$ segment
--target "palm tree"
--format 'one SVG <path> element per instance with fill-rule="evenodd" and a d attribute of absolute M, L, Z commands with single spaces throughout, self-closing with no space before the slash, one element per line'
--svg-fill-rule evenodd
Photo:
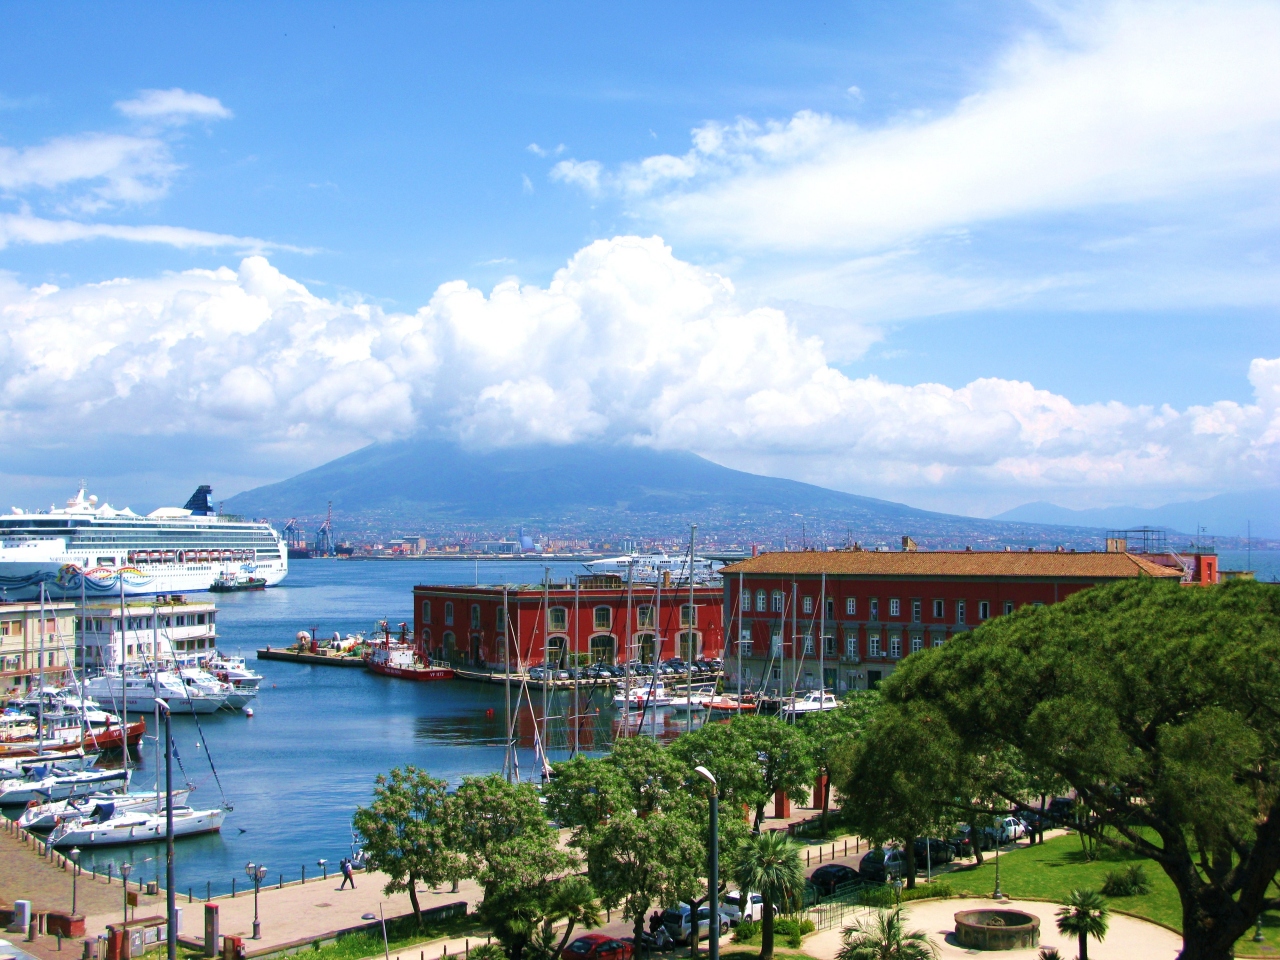
<path fill-rule="evenodd" d="M 577 925 L 589 930 L 600 925 L 600 913 L 596 893 L 587 879 L 580 876 L 570 876 L 556 882 L 546 905 L 544 916 L 544 930 L 550 935 L 556 922 L 566 919 L 567 925 L 559 943 L 550 954 L 549 960 L 558 960 Z M 553 942 L 548 935 L 548 943 Z"/>
<path fill-rule="evenodd" d="M 843 931 L 843 944 L 837 955 L 837 960 L 931 960 L 938 955 L 937 945 L 921 930 L 904 933 L 900 907 L 890 912 L 880 911 L 875 924 L 860 920 Z"/>
<path fill-rule="evenodd" d="M 1069 936 L 1077 936 L 1079 940 L 1079 960 L 1087 960 L 1087 937 L 1092 936 L 1100 942 L 1107 932 L 1109 909 L 1103 896 L 1092 890 L 1077 889 L 1072 891 L 1063 902 L 1063 906 L 1057 913 L 1057 927 L 1062 934 Z"/>
<path fill-rule="evenodd" d="M 800 847 L 784 833 L 779 831 L 753 834 L 744 840 L 738 852 L 735 879 L 740 890 L 758 892 L 763 899 L 763 912 L 760 960 L 772 960 L 774 948 L 774 907 L 793 902 L 803 888 L 805 880 L 799 854 Z"/>

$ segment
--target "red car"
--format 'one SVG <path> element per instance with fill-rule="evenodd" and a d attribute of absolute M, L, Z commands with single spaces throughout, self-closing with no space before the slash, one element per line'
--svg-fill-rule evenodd
<path fill-rule="evenodd" d="M 577 938 L 568 945 L 563 952 L 563 956 L 572 960 L 631 960 L 633 948 L 631 944 L 603 934 L 591 933 Z"/>

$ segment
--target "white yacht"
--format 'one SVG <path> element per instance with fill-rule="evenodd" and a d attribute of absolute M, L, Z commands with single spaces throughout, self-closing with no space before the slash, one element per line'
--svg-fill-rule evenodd
<path fill-rule="evenodd" d="M 792 716 L 814 712 L 837 709 L 838 701 L 834 694 L 824 691 L 812 691 L 797 699 L 792 699 L 784 704 L 781 712 L 786 716 Z"/>
<path fill-rule="evenodd" d="M 55 828 L 47 841 L 55 847 L 75 846 L 82 847 L 137 843 L 164 839 L 166 835 L 166 812 L 127 811 L 122 813 L 111 809 L 111 804 L 101 804 L 93 817 L 65 820 Z M 196 810 L 189 807 L 174 807 L 173 812 L 174 837 L 180 837 L 219 831 L 226 815 L 223 809 Z"/>
<path fill-rule="evenodd" d="M 614 706 L 620 709 L 628 705 L 633 709 L 641 709 L 647 707 L 651 709 L 670 707 L 674 701 L 661 683 L 652 684 L 647 683 L 642 686 L 631 686 L 629 698 L 626 691 L 620 689 L 613 699 Z"/>
<path fill-rule="evenodd" d="M 41 582 L 54 599 L 79 599 L 82 589 L 89 598 L 118 597 L 122 589 L 129 596 L 206 591 L 221 577 L 265 579 L 267 587 L 277 584 L 287 575 L 287 548 L 280 534 L 268 524 L 218 514 L 210 503 L 211 487 L 202 484 L 182 508 L 162 507 L 143 517 L 128 509 L 117 510 L 80 490 L 63 507 L 35 513 L 18 510 L 0 517 L 0 592 L 8 599 L 19 600 L 37 598 Z"/>
<path fill-rule="evenodd" d="M 87 694 L 100 702 L 112 703 L 129 712 L 138 713 L 150 713 L 154 711 L 156 697 L 165 700 L 173 714 L 206 714 L 216 712 L 228 699 L 225 693 L 207 692 L 187 683 L 180 677 L 166 670 L 162 670 L 153 675 L 118 671 L 104 674 L 90 679 L 84 685 Z"/>
<path fill-rule="evenodd" d="M 71 797 L 128 787 L 129 772 L 125 770 L 87 770 L 74 772 L 50 770 L 34 771 L 31 779 L 6 781 L 0 788 L 0 805 L 14 805 L 67 799 Z"/>
<path fill-rule="evenodd" d="M 201 667 L 189 665 L 180 665 L 176 672 L 189 690 L 197 691 L 206 696 L 219 696 L 223 698 L 223 707 L 230 710 L 240 710 L 254 700 L 257 695 L 256 687 L 242 690 L 227 682 L 221 680 Z"/>

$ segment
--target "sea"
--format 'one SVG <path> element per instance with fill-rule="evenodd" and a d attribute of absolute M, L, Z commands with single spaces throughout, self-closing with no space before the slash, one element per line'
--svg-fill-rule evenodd
<path fill-rule="evenodd" d="M 376 676 L 367 671 L 253 659 L 258 648 L 292 644 L 298 631 L 314 629 L 320 637 L 373 632 L 378 621 L 412 623 L 412 587 L 417 584 L 539 584 L 546 573 L 558 580 L 584 572 L 577 562 L 414 560 L 377 561 L 308 560 L 292 562 L 287 579 L 276 589 L 218 596 L 219 648 L 244 655 L 264 679 L 252 712 L 172 719 L 177 758 L 173 782 L 194 784 L 191 806 L 228 808 L 222 833 L 179 840 L 175 849 L 177 893 L 198 899 L 247 889 L 246 863 L 266 864 L 269 882 L 286 882 L 330 870 L 358 848 L 350 826 L 355 807 L 369 803 L 377 775 L 410 764 L 456 787 L 464 777 L 503 770 L 503 687 L 460 681 L 417 683 Z M 601 753 L 612 742 L 621 719 L 601 694 L 584 694 L 574 708 L 570 694 L 552 695 L 547 707 L 547 756 L 553 761 L 570 756 L 569 716 L 580 717 L 579 750 Z M 84 869 L 118 873 L 120 862 L 132 862 L 135 877 L 164 880 L 164 852 L 161 843 L 83 851 Z M 528 699 L 517 699 L 517 754 L 520 778 L 538 780 L 541 767 L 534 748 L 536 725 L 542 723 L 542 692 L 536 686 Z M 1220 553 L 1221 570 L 1253 570 L 1258 580 L 1280 581 L 1280 551 L 1233 551 Z M 152 789 L 157 771 L 154 730 L 134 757 L 134 789 Z M 644 732 L 667 738 L 683 730 L 683 718 L 669 713 Z"/>

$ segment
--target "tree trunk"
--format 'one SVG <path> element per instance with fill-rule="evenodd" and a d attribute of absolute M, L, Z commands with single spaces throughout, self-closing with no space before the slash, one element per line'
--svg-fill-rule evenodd
<path fill-rule="evenodd" d="M 755 812 L 753 832 L 758 834 L 760 831 L 762 822 L 764 817 L 765 801 L 757 804 L 755 808 Z"/>
<path fill-rule="evenodd" d="M 1082 931 L 1079 935 L 1079 939 L 1078 960 L 1088 960 L 1087 953 L 1087 934 Z"/>
<path fill-rule="evenodd" d="M 762 923 L 760 960 L 772 960 L 774 953 L 774 928 L 773 905 L 768 897 L 764 897 Z"/>
<path fill-rule="evenodd" d="M 984 860 L 981 845 L 982 838 L 980 833 L 974 825 L 970 822 L 969 827 L 971 846 L 971 850 L 974 854 L 975 860 L 977 866 L 983 866 Z"/>
<path fill-rule="evenodd" d="M 914 845 L 914 837 L 907 839 L 904 847 L 905 863 L 904 878 L 907 889 L 914 889 L 915 885 L 916 863 Z"/>
<path fill-rule="evenodd" d="M 558 960 L 570 938 L 577 922 L 573 918 L 569 918 L 565 932 L 551 960 Z"/>
<path fill-rule="evenodd" d="M 420 929 L 422 925 L 422 916 L 416 889 L 416 876 L 411 872 L 408 877 L 408 891 L 416 922 L 417 925 Z"/>
<path fill-rule="evenodd" d="M 826 837 L 828 832 L 829 803 L 831 790 L 831 779 L 829 770 L 825 770 L 823 775 L 827 778 L 824 785 L 821 821 L 823 836 Z"/>
<path fill-rule="evenodd" d="M 1037 825 L 1038 843 L 1044 844 L 1044 826 L 1046 810 L 1046 802 L 1047 798 L 1045 794 L 1041 794 L 1040 798 L 1041 800 L 1039 819 Z"/>

